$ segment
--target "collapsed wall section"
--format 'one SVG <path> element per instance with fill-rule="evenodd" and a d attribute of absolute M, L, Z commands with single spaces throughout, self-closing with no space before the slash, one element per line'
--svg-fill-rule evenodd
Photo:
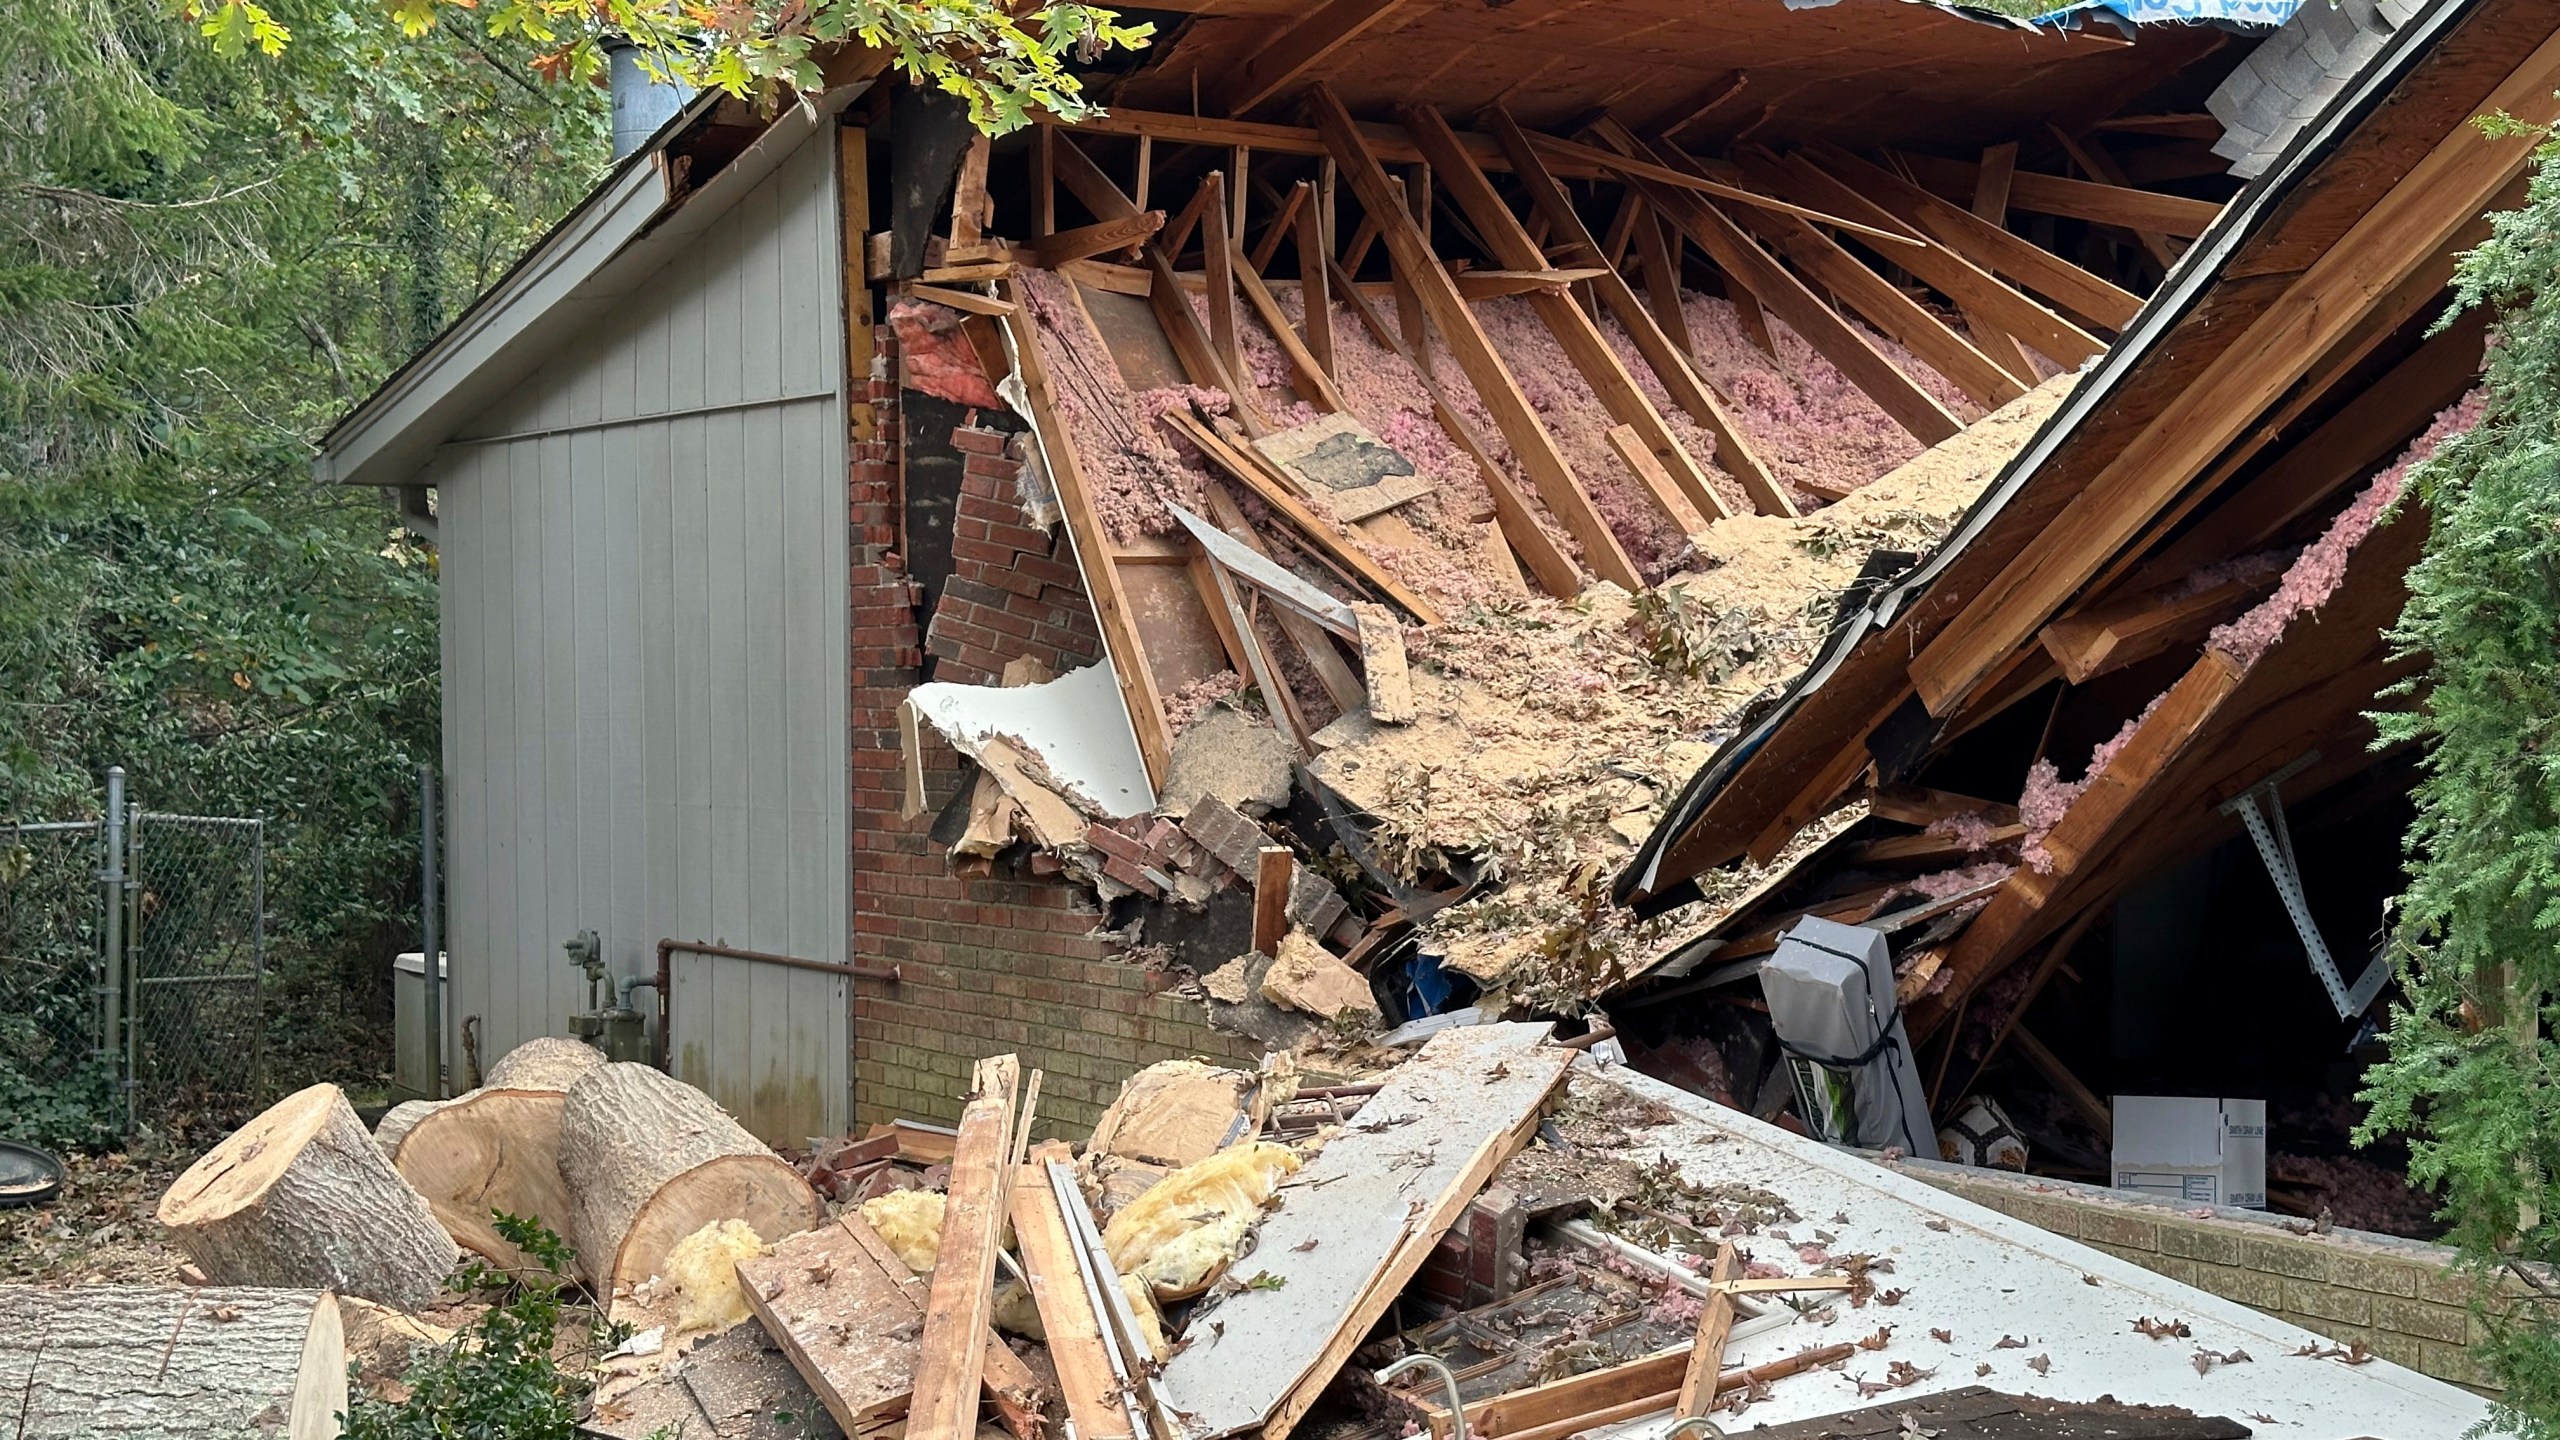
<path fill-rule="evenodd" d="M 931 678 L 992 683 L 1009 660 L 1028 654 L 1061 671 L 1099 653 L 1084 592 L 1063 544 L 1049 552 L 1045 533 L 1023 524 L 1015 487 L 1020 466 L 996 428 L 964 425 L 949 437 L 959 461 L 950 572 L 932 606 L 898 554 L 900 506 L 900 391 L 895 340 L 883 326 L 868 396 L 876 411 L 874 438 L 854 442 L 849 477 L 853 959 L 898 967 L 899 979 L 855 982 L 856 1123 L 900 1117 L 955 1122 L 975 1057 L 1010 1049 L 1044 1073 L 1041 1132 L 1084 1133 L 1130 1072 L 1156 1060 L 1193 1054 L 1251 1062 L 1259 1049 L 1210 1026 L 1199 1004 L 1160 989 L 1164 976 L 1119 957 L 1090 891 L 1057 874 L 1044 856 L 996 860 L 982 875 L 956 871 L 930 833 L 966 778 L 964 761 L 946 746 L 923 747 L 924 812 L 906 819 L 898 710 L 910 689 Z"/>

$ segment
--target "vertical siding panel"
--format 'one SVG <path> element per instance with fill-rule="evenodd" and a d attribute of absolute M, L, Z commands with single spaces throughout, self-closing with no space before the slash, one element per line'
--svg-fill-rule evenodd
<path fill-rule="evenodd" d="M 677 917 L 671 931 L 681 939 L 711 939 L 716 929 L 712 908 L 712 655 L 710 576 L 711 466 L 706 459 L 706 419 L 689 416 L 670 423 L 670 487 L 673 534 L 670 573 L 675 615 L 675 687 L 678 696 L 674 772 L 679 811 Z M 684 1061 L 681 1077 L 708 1089 L 714 1004 L 709 975 L 697 962 L 677 960 L 673 1021 Z"/>
<path fill-rule="evenodd" d="M 581 1006 L 585 992 L 583 978 L 568 968 L 560 943 L 584 925 L 579 907 L 578 753 L 575 517 L 571 437 L 553 436 L 540 441 L 542 540 L 540 555 L 544 649 L 541 669 L 543 776 L 540 804 L 543 842 L 539 865 L 544 903 L 526 961 L 540 983 L 541 1005 L 518 1017 L 519 1029 L 510 1044 L 564 1027 L 566 1013 Z"/>
<path fill-rule="evenodd" d="M 663 273 L 662 305 L 667 317 L 668 405 L 674 411 L 703 405 L 707 394 L 706 365 L 707 350 L 706 259 L 700 243 L 673 260 Z"/>
<path fill-rule="evenodd" d="M 508 724 L 515 757 L 513 780 L 512 909 L 503 964 L 509 974 L 499 1004 L 484 1023 L 481 1051 L 484 1069 L 528 1032 L 526 1013 L 547 1010 L 546 975 L 539 967 L 540 937 L 547 931 L 544 804 L 546 755 L 545 627 L 541 442 L 527 441 L 507 445 L 509 477 L 504 522 L 511 531 L 514 586 L 509 614 L 512 706 Z"/>
<path fill-rule="evenodd" d="M 608 316 L 602 327 L 603 344 L 594 364 L 600 378 L 599 418 L 606 420 L 625 420 L 639 413 L 636 401 L 642 335 L 649 322 L 648 317 L 631 307 L 621 307 Z"/>
<path fill-rule="evenodd" d="M 608 631 L 608 512 L 607 430 L 587 430 L 568 436 L 568 499 L 572 564 L 572 727 L 571 806 L 575 871 L 573 907 L 559 938 L 583 929 L 596 930 L 617 973 L 624 971 L 630 940 L 613 926 L 610 901 L 615 853 L 620 841 L 611 812 L 611 647 Z M 586 991 L 572 973 L 571 989 L 582 1005 Z"/>
<path fill-rule="evenodd" d="M 490 538 L 481 530 L 480 515 L 489 486 L 479 472 L 480 451 L 467 449 L 450 453 L 435 466 L 438 515 L 443 790 L 445 835 L 443 885 L 447 902 L 443 940 L 448 956 L 447 1027 L 459 1031 L 457 1016 L 488 1013 L 491 966 L 487 930 L 488 762 L 483 738 L 489 691 L 482 669 L 486 652 L 486 571 Z M 447 1060 L 458 1079 L 463 1057 L 453 1052 Z"/>
<path fill-rule="evenodd" d="M 751 397 L 741 388 L 740 355 L 750 336 L 743 330 L 744 310 L 741 300 L 741 263 L 742 229 L 740 211 L 735 210 L 711 224 L 697 243 L 703 267 L 704 358 L 704 403 L 721 404 Z"/>
<path fill-rule="evenodd" d="M 637 521 L 640 529 L 639 642 L 642 650 L 643 722 L 637 762 L 644 787 L 643 814 L 647 832 L 647 858 L 644 879 L 644 934 L 652 941 L 660 937 L 690 938 L 678 920 L 679 835 L 684 821 L 678 796 L 678 770 L 681 763 L 675 609 L 676 565 L 673 541 L 674 488 L 670 472 L 673 423 L 664 421 L 639 431 Z M 652 1002 L 671 1001 L 671 997 L 652 995 Z"/>
<path fill-rule="evenodd" d="M 789 848 L 789 737 L 784 699 L 784 606 L 781 413 L 764 408 L 741 416 L 742 533 L 747 560 L 744 605 L 747 786 L 744 794 L 750 948 L 789 953 L 791 948 L 786 871 Z M 769 1133 L 788 1116 L 793 1085 L 794 975 L 780 967 L 756 966 L 751 984 L 748 1066 L 755 1126 Z"/>
<path fill-rule="evenodd" d="M 746 462 L 743 415 L 729 412 L 705 417 L 705 463 L 709 473 L 708 613 L 709 617 L 711 935 L 701 938 L 753 948 L 748 785 L 752 741 L 747 702 L 748 558 L 745 526 Z M 745 1106 L 754 1086 L 747 1048 L 752 1031 L 752 977 L 738 961 L 707 962 L 715 975 L 711 1014 L 714 1092 L 734 1106 Z"/>
<path fill-rule="evenodd" d="M 795 297 L 788 312 L 781 284 L 781 196 L 790 168 L 787 164 L 742 200 L 733 217 L 741 231 L 737 271 L 740 330 L 735 365 L 741 398 L 765 398 L 780 394 L 786 325 L 807 325 L 811 319 L 804 300 Z"/>
<path fill-rule="evenodd" d="M 608 948 L 617 974 L 648 974 L 654 958 L 646 911 L 651 823 L 645 784 L 647 664 L 641 640 L 643 551 L 641 524 L 644 473 L 655 471 L 658 426 L 643 425 L 604 432 L 604 511 L 590 521 L 605 534 L 606 573 L 602 602 L 605 623 L 604 704 L 606 708 L 605 811 L 612 852 L 606 903 Z"/>
<path fill-rule="evenodd" d="M 779 192 L 775 238 L 778 255 L 777 301 L 778 375 L 775 394 L 806 394 L 831 382 L 821 356 L 842 348 L 834 326 L 818 322 L 837 313 L 820 267 L 823 219 L 832 223 L 831 188 L 833 137 L 830 129 L 800 148 L 776 176 Z"/>
<path fill-rule="evenodd" d="M 781 411 L 782 452 L 777 469 L 782 514 L 781 561 L 783 600 L 779 622 L 780 675 L 785 676 L 783 824 L 789 953 L 832 961 L 838 958 L 837 946 L 829 943 L 825 817 L 831 802 L 823 781 L 827 746 L 823 656 L 828 643 L 823 586 L 823 523 L 818 499 L 825 491 L 822 434 L 832 407 L 804 403 Z M 804 972 L 793 975 L 791 1072 L 813 1116 L 838 1117 L 841 1088 L 831 1056 L 842 1010 L 838 978 Z"/>

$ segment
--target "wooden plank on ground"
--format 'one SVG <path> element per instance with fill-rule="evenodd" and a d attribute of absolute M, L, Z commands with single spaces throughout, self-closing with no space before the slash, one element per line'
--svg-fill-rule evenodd
<path fill-rule="evenodd" d="M 1396 265 L 1496 421 L 1548 509 L 1583 546 L 1585 560 L 1595 572 L 1631 591 L 1643 589 L 1643 580 L 1538 416 L 1400 201 L 1389 179 L 1346 109 L 1327 87 L 1318 86 L 1312 103 L 1318 122 L 1345 180 L 1378 224 Z"/>
<path fill-rule="evenodd" d="M 1730 280 L 1748 290 L 1881 408 L 1888 416 L 1927 445 L 1936 444 L 1962 431 L 1962 423 L 1791 273 L 1761 249 L 1730 217 L 1702 200 L 1630 171 L 1626 179 L 1709 255 Z M 1616 122 L 1603 115 L 1592 127 L 1612 148 L 1636 159 L 1655 160 L 1654 151 Z"/>
<path fill-rule="evenodd" d="M 1048 1141 L 1034 1147 L 1014 1178 L 1010 1210 L 1020 1258 L 1045 1336 L 1045 1341 L 1075 1433 L 1084 1440 L 1133 1440 L 1134 1432 L 1107 1353 L 1103 1318 L 1097 1314 L 1045 1162 L 1072 1158 L 1064 1142 Z"/>
<path fill-rule="evenodd" d="M 1720 518 L 1727 510 L 1695 458 L 1690 456 L 1630 374 L 1590 314 L 1561 289 L 1537 289 L 1523 297 L 1548 328 L 1615 423 L 1632 428 L 1644 449 L 1675 479 L 1695 512 Z M 1545 256 L 1436 109 L 1408 105 L 1400 111 L 1409 131 L 1437 168 L 1443 184 L 1504 268 L 1524 272 L 1543 270 Z M 1688 533 L 1680 511 L 1663 506 L 1663 513 Z"/>
<path fill-rule="evenodd" d="M 970 1440 L 976 1430 L 981 1371 L 988 1346 L 992 1292 L 1006 1204 L 1004 1163 L 1012 1145 L 1020 1067 L 1014 1055 L 1004 1055 L 977 1062 L 953 1160 L 938 1260 L 930 1286 L 918 1352 L 907 1432 L 911 1440 Z"/>
<path fill-rule="evenodd" d="M 1642 354 L 1671 399 L 1701 427 L 1717 438 L 1716 462 L 1738 481 L 1761 513 L 1792 517 L 1798 513 L 1790 497 L 1769 473 L 1747 436 L 1695 369 L 1694 358 L 1639 301 L 1608 255 L 1602 256 L 1613 268 L 1593 281 L 1593 289 Z M 1563 243 L 1596 254 L 1600 251 L 1565 191 L 1543 165 L 1527 133 L 1498 105 L 1485 118 L 1512 165 L 1533 207 Z M 1721 515 L 1719 507 L 1701 505 L 1702 514 Z"/>
<path fill-rule="evenodd" d="M 1567 1072 L 1573 1053 L 1545 1044 L 1546 1024 L 1497 1024 L 1446 1030 L 1434 1036 L 1364 1104 L 1362 1125 L 1341 1135 L 1283 1187 L 1244 1267 L 1280 1283 L 1232 1292 L 1213 1313 L 1217 1326 L 1193 1326 L 1188 1345 L 1165 1364 L 1157 1394 L 1199 1440 L 1261 1426 L 1266 1440 L 1283 1440 L 1495 1168 L 1533 1129 L 1542 1103 Z"/>
<path fill-rule="evenodd" d="M 1713 1399 L 1717 1380 L 1721 1378 L 1721 1359 L 1735 1319 L 1733 1292 L 1719 1287 L 1704 1302 L 1697 1331 L 1679 1389 L 1674 1415 L 1682 1417 L 1701 1415 Z M 1709 1272 L 1710 1284 L 1723 1285 L 1740 1278 L 1742 1266 L 1731 1240 L 1721 1240 Z"/>
<path fill-rule="evenodd" d="M 771 1254 L 737 1264 L 740 1289 L 765 1330 L 847 1435 L 856 1435 L 906 1413 L 919 1352 L 914 1301 L 852 1231 L 871 1228 L 855 1213 L 778 1243 Z M 907 1274 L 905 1266 L 890 1257 L 899 1277 Z"/>

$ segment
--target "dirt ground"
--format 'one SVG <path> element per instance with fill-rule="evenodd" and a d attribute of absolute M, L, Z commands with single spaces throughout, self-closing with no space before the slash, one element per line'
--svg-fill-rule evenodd
<path fill-rule="evenodd" d="M 184 1257 L 171 1247 L 153 1215 L 161 1195 L 201 1150 L 158 1142 L 127 1152 L 64 1156 L 67 1176 L 62 1194 L 42 1205 L 0 1211 L 0 1283 L 43 1284 L 172 1283 Z"/>

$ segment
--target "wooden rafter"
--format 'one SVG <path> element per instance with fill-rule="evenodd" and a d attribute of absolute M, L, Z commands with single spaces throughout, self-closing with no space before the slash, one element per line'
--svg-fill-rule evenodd
<path fill-rule="evenodd" d="M 1303 343 L 1256 268 L 1246 256 L 1235 255 L 1232 266 L 1233 279 L 1290 366 L 1293 386 L 1300 398 L 1323 413 L 1339 413 L 1349 408 L 1330 374 Z"/>
<path fill-rule="evenodd" d="M 1720 519 L 1730 511 L 1695 458 L 1689 455 L 1622 363 L 1592 317 L 1560 289 L 1532 290 L 1524 295 L 1616 424 L 1628 426 L 1687 498 L 1697 515 Z M 1401 114 L 1409 131 L 1437 166 L 1443 184 L 1483 237 L 1498 264 L 1522 270 L 1542 269 L 1545 259 L 1487 177 L 1456 142 L 1454 133 L 1435 110 L 1407 106 Z M 1682 516 L 1664 507 L 1664 515 L 1680 525 Z"/>
<path fill-rule="evenodd" d="M 1331 262 L 1329 201 L 1320 193 L 1300 209 L 1296 218 L 1296 243 L 1300 276 L 1302 320 L 1306 346 L 1318 369 L 1330 377 L 1336 364 L 1329 276 Z"/>
<path fill-rule="evenodd" d="M 2416 269 L 2462 229 L 2520 172 L 2531 150 L 2518 136 L 2486 137 L 2466 127 L 2445 138 L 2338 238 L 2144 428 L 2054 521 L 2041 543 L 2012 561 L 1910 663 L 1912 682 L 1933 714 L 1946 714 L 2005 655 L 2034 633 L 2164 506 L 2386 300 L 2397 278 Z M 2560 118 L 2560 36 L 2552 37 L 2509 76 L 2488 102 L 2532 126 Z"/>
<path fill-rule="evenodd" d="M 1345 181 L 1373 216 L 1401 274 L 1493 416 L 1551 512 L 1582 545 L 1586 561 L 1599 575 L 1633 591 L 1644 587 L 1636 568 L 1604 521 L 1544 425 L 1403 206 L 1400 196 L 1346 109 L 1327 87 L 1317 86 L 1311 106 Z"/>
<path fill-rule="evenodd" d="M 1328 267 L 1333 286 L 1378 344 L 1398 355 L 1417 376 L 1445 433 L 1474 459 L 1494 506 L 1496 523 L 1510 550 L 1515 551 L 1543 591 L 1558 598 L 1570 598 L 1580 592 L 1584 577 L 1572 558 L 1539 523 L 1530 504 L 1496 462 L 1485 442 L 1403 343 L 1338 262 Z"/>
<path fill-rule="evenodd" d="M 1230 113 L 1241 114 L 1250 111 L 1298 81 L 1344 45 L 1392 15 L 1407 0 L 1330 0 L 1262 45 L 1225 85 Z"/>
<path fill-rule="evenodd" d="M 2223 208 L 2218 203 L 2116 185 L 2020 170 L 2012 174 L 2009 200 L 2014 209 L 2184 238 L 2201 235 Z M 1972 194 L 1975 168 L 1968 162 L 1927 155 L 1894 153 L 1893 157 L 1924 184 L 1943 193 Z"/>
<path fill-rule="evenodd" d="M 1255 270 L 1267 269 L 1281 242 L 1293 234 L 1296 217 L 1308 200 L 1312 187 L 1308 181 L 1298 181 L 1287 193 L 1273 219 L 1266 225 L 1262 236 L 1248 254 Z"/>
<path fill-rule="evenodd" d="M 1834 180 L 1925 232 L 1978 267 L 2000 275 L 2110 330 L 2123 330 L 2141 306 L 2141 298 L 1919 186 L 1836 147 L 1815 144 L 1803 152 Z"/>
<path fill-rule="evenodd" d="M 1729 216 L 1696 196 L 1666 187 L 1631 169 L 1624 178 L 1645 193 L 1649 205 L 1669 218 L 1717 264 L 1727 277 L 1750 292 L 1872 399 L 1886 414 L 1928 446 L 1961 432 L 1963 423 L 1752 240 Z M 1661 165 L 1661 157 L 1616 121 L 1602 115 L 1592 129 L 1613 151 Z"/>
<path fill-rule="evenodd" d="M 1641 207 L 1641 200 L 1630 193 L 1627 200 L 1639 209 L 1631 225 L 1636 250 L 1641 259 L 1643 277 L 1651 315 L 1662 333 L 1684 356 L 1695 359 L 1696 349 L 1688 328 L 1683 299 L 1680 259 L 1659 218 Z"/>
<path fill-rule="evenodd" d="M 1971 210 L 1989 224 L 2006 228 L 2010 178 L 2014 171 L 2018 144 L 2013 141 L 1998 143 L 1984 150 L 1971 203 Z M 1978 347 L 2020 379 L 2032 381 L 2036 373 L 2017 337 L 1970 307 L 1965 309 L 1967 324 L 1974 330 Z"/>
<path fill-rule="evenodd" d="M 2024 393 L 2026 387 L 1945 323 L 1815 227 L 1795 215 L 1737 207 L 1735 215 L 1745 227 L 1759 234 L 1838 299 L 1978 403 L 1993 409 Z M 1669 141 L 1656 141 L 1656 149 L 1676 164 L 1694 168 L 1697 163 Z"/>
<path fill-rule="evenodd" d="M 2047 128 L 2073 163 L 2093 180 L 2127 190 L 2132 189 L 2121 167 L 2115 163 L 2102 142 L 2093 137 L 2082 139 L 2049 122 Z M 2134 233 L 2145 248 L 2164 269 L 2174 264 L 2181 252 L 2176 243 L 2164 232 L 2154 229 L 2137 228 Z"/>
<path fill-rule="evenodd" d="M 1672 400 L 1717 441 L 1716 461 L 1739 482 L 1760 513 L 1793 517 L 1797 512 L 1791 498 L 1772 476 L 1747 436 L 1695 369 L 1692 357 L 1666 334 L 1613 265 L 1591 283 L 1596 294 L 1625 330 Z M 1550 222 L 1556 236 L 1566 244 L 1594 254 L 1600 250 L 1560 183 L 1546 170 L 1526 134 L 1507 112 L 1497 105 L 1484 118 L 1511 163 L 1533 207 Z"/>
<path fill-rule="evenodd" d="M 2104 342 L 2043 306 L 1944 243 L 1933 241 L 1920 250 L 1895 252 L 1893 261 L 1947 296 L 1971 319 L 1978 319 L 1983 328 L 2014 337 L 2066 367 L 2075 367 L 2106 349 Z M 1780 159 L 1762 152 L 1745 157 L 1746 173 L 1765 178 L 1767 182 L 1841 208 L 1854 208 L 1876 223 L 1903 223 L 1896 217 L 1800 154 Z M 2037 372 L 2020 356 L 2018 378 L 2030 381 Z"/>
<path fill-rule="evenodd" d="M 1244 363 L 1235 305 L 1234 261 L 1236 254 L 1230 231 L 1223 172 L 1212 170 L 1202 182 L 1201 228 L 1208 330 L 1212 351 L 1232 385 L 1243 384 L 1248 373 Z"/>

